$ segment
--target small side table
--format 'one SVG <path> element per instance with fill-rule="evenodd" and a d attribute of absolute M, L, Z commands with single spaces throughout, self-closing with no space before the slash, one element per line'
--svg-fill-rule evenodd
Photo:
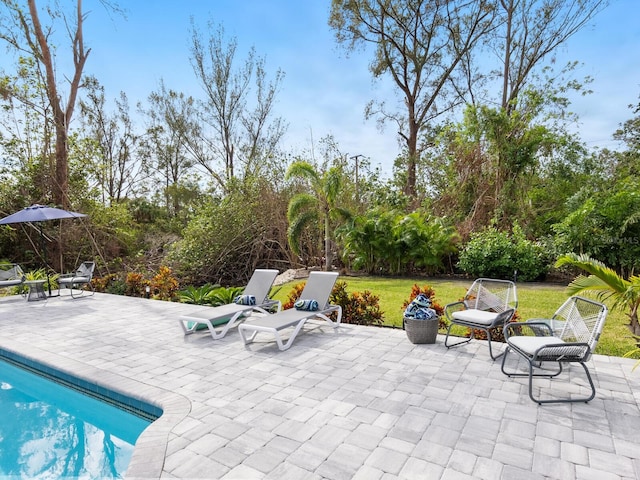
<path fill-rule="evenodd" d="M 27 296 L 27 301 L 47 300 L 47 296 L 44 290 L 44 285 L 48 280 L 28 280 L 24 282 L 29 288 Z"/>

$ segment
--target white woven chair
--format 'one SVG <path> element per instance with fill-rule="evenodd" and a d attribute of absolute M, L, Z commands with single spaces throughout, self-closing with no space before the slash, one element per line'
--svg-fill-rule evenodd
<path fill-rule="evenodd" d="M 475 337 L 475 330 L 483 330 L 487 336 L 490 357 L 494 360 L 503 354 L 494 356 L 491 343 L 491 330 L 497 327 L 501 328 L 513 318 L 518 305 L 516 285 L 512 281 L 480 278 L 475 280 L 462 301 L 451 303 L 445 306 L 444 311 L 449 324 L 445 340 L 445 346 L 449 348 L 470 342 Z M 470 338 L 450 344 L 449 339 L 451 330 L 454 325 L 458 325 L 471 328 Z"/>
<path fill-rule="evenodd" d="M 502 362 L 502 372 L 511 377 L 527 376 L 529 380 L 529 396 L 536 403 L 588 402 L 595 397 L 595 387 L 586 363 L 590 358 L 597 344 L 609 310 L 604 304 L 578 296 L 572 296 L 560 306 L 551 319 L 532 319 L 525 322 L 516 322 L 505 325 L 504 332 L 507 345 Z M 544 399 L 534 396 L 533 377 L 554 378 L 561 374 L 565 363 L 579 363 L 585 372 L 592 392 L 587 396 L 573 396 L 569 398 L 557 398 Z M 513 352 L 527 363 L 528 372 L 510 371 L 506 370 L 508 352 Z M 557 368 L 553 369 L 546 368 L 549 363 L 557 364 Z"/>

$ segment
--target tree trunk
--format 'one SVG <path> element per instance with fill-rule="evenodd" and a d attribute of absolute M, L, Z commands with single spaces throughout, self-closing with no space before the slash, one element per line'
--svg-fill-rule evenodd
<path fill-rule="evenodd" d="M 54 202 L 63 208 L 69 208 L 68 185 L 68 131 L 75 104 L 84 66 L 90 50 L 84 48 L 82 27 L 84 18 L 82 11 L 82 0 L 77 0 L 76 20 L 77 26 L 72 42 L 74 69 L 73 75 L 69 83 L 69 94 L 65 110 L 57 88 L 54 63 L 48 41 L 40 20 L 35 0 L 28 0 L 29 11 L 33 24 L 34 35 L 36 39 L 37 45 L 33 45 L 35 58 L 44 66 L 47 96 L 52 108 L 56 133 L 55 164 L 55 179 L 51 184 Z M 26 31 L 27 37 L 30 33 Z"/>

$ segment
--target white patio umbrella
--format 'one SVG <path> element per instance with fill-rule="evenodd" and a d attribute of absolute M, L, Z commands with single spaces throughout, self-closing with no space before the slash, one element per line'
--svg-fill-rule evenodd
<path fill-rule="evenodd" d="M 42 253 L 46 272 L 47 270 L 47 279 L 49 295 L 51 297 L 51 288 L 48 271 L 46 268 L 46 249 L 44 243 L 44 237 L 41 222 L 59 219 L 86 217 L 85 214 L 79 213 L 42 205 L 34 204 L 6 217 L 0 219 L 0 224 L 29 223 L 38 224 L 37 227 L 40 233 Z"/>

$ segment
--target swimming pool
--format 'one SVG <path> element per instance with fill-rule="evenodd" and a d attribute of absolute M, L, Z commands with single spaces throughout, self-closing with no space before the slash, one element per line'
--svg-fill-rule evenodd
<path fill-rule="evenodd" d="M 88 478 L 122 478 L 130 461 L 136 439 L 152 420 L 125 411 L 111 404 L 86 395 L 17 366 L 0 360 L 0 477 L 11 476 L 18 478 L 60 478 L 65 477 Z"/>

